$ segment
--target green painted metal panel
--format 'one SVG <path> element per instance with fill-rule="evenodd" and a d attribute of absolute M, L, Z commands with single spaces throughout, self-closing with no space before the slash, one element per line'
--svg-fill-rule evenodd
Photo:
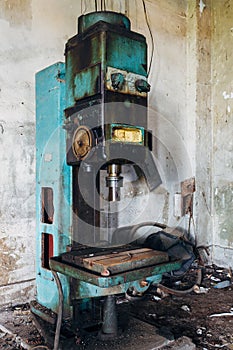
<path fill-rule="evenodd" d="M 136 40 L 135 38 L 126 36 L 122 36 L 115 32 L 108 31 L 107 35 L 106 46 L 106 65 L 137 74 L 147 76 L 147 45 L 145 40 Z"/>
<path fill-rule="evenodd" d="M 112 24 L 117 25 L 121 27 L 125 27 L 126 29 L 130 30 L 130 22 L 128 18 L 124 15 L 123 14 L 109 11 L 92 12 L 85 15 L 79 17 L 78 22 L 78 32 L 80 33 L 88 29 L 99 21 L 101 21 Z"/>
<path fill-rule="evenodd" d="M 44 306 L 56 312 L 58 307 L 58 293 L 56 285 L 51 272 L 47 266 L 43 267 L 42 261 L 44 257 L 46 247 L 42 247 L 43 233 L 49 234 L 52 242 L 50 250 L 54 255 L 58 255 L 65 251 L 67 244 L 70 244 L 71 234 L 71 169 L 66 164 L 65 154 L 66 156 L 65 131 L 62 127 L 63 123 L 63 111 L 65 107 L 65 102 L 64 63 L 57 63 L 36 74 L 36 272 L 37 294 L 37 301 Z M 52 190 L 53 194 L 51 200 L 54 211 L 52 223 L 42 222 L 42 202 L 42 188 L 48 188 Z M 61 276 L 65 300 L 64 306 L 67 314 L 69 311 L 69 282 L 67 276 Z"/>
<path fill-rule="evenodd" d="M 76 75 L 74 79 L 74 99 L 77 100 L 97 94 L 101 92 L 100 89 L 100 65 L 98 64 L 85 69 L 78 73 Z"/>

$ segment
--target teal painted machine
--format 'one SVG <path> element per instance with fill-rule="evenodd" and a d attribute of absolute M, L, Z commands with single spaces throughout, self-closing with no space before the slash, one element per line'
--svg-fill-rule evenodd
<path fill-rule="evenodd" d="M 170 261 L 166 253 L 153 250 L 140 245 L 132 238 L 138 226 L 120 227 L 121 233 L 120 240 L 118 236 L 120 212 L 116 210 L 124 184 L 124 168 L 130 169 L 137 178 L 144 177 L 151 191 L 160 185 L 161 180 L 152 156 L 152 138 L 147 126 L 147 95 L 150 89 L 147 79 L 147 46 L 145 37 L 130 30 L 130 21 L 125 15 L 107 11 L 91 13 L 81 16 L 78 21 L 78 34 L 67 42 L 65 51 L 66 63 L 58 63 L 43 70 L 36 75 L 36 114 L 37 182 L 36 186 L 37 200 L 37 300 L 32 305 L 32 311 L 49 322 L 54 322 L 48 311 L 58 314 L 58 318 L 70 319 L 83 327 L 96 322 L 101 325 L 100 335 L 107 338 L 118 335 L 115 310 L 115 296 L 132 291 L 140 294 L 146 291 L 151 284 L 160 282 L 163 274 L 180 268 L 180 262 Z M 157 223 L 148 223 L 151 227 Z"/>

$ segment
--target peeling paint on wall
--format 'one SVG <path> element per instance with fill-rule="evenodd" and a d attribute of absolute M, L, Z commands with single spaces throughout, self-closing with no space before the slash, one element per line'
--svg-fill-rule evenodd
<path fill-rule="evenodd" d="M 200 14 L 202 14 L 206 6 L 204 2 L 202 1 L 204 0 L 200 0 L 199 4 Z"/>
<path fill-rule="evenodd" d="M 19 260 L 19 256 L 17 251 L 16 251 L 14 246 L 10 247 L 7 243 L 8 239 L 6 238 L 1 238 L 0 241 L 0 272 L 1 270 L 0 279 L 0 285 L 5 285 L 9 283 L 9 271 L 15 270 L 16 269 L 17 261 Z"/>

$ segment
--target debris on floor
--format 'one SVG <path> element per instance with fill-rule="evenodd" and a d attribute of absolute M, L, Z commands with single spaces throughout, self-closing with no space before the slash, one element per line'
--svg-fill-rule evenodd
<path fill-rule="evenodd" d="M 34 325 L 32 319 L 29 304 L 25 304 L 12 307 L 1 310 L 0 315 L 0 349 L 9 350 L 20 349 L 31 349 L 37 345 L 43 345 L 43 339 Z"/>
<path fill-rule="evenodd" d="M 174 294 L 169 294 L 155 287 L 151 288 L 145 296 L 134 301 L 119 297 L 118 308 L 127 307 L 132 316 L 131 325 L 116 341 L 107 342 L 99 341 L 94 336 L 84 337 L 78 335 L 72 344 L 63 339 L 63 349 L 92 350 L 106 349 L 119 350 L 123 349 L 136 350 L 135 346 L 141 350 L 163 349 L 168 350 L 209 350 L 214 349 L 233 350 L 233 290 L 231 270 L 222 268 L 214 265 L 203 267 L 203 278 L 201 284 L 194 287 L 191 293 L 178 296 Z M 0 311 L 0 349 L 6 350 L 27 349 L 52 349 L 52 347 L 47 347 L 43 338 L 34 324 L 28 304 L 5 309 Z M 166 278 L 161 282 L 168 288 L 183 291 L 195 284 L 197 267 L 195 267 L 188 273 L 178 279 Z M 165 339 L 164 343 L 158 344 L 161 339 Z"/>

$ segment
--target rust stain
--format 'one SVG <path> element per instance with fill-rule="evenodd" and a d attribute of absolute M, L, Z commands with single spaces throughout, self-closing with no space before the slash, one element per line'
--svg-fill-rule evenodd
<path fill-rule="evenodd" d="M 16 269 L 17 269 L 16 265 L 20 257 L 16 254 L 15 249 L 15 247 L 10 247 L 7 242 L 9 240 L 5 237 L 0 239 L 0 272 L 1 270 L 0 277 L 0 283 L 1 285 L 5 285 L 9 283 L 10 275 L 10 273 Z"/>

